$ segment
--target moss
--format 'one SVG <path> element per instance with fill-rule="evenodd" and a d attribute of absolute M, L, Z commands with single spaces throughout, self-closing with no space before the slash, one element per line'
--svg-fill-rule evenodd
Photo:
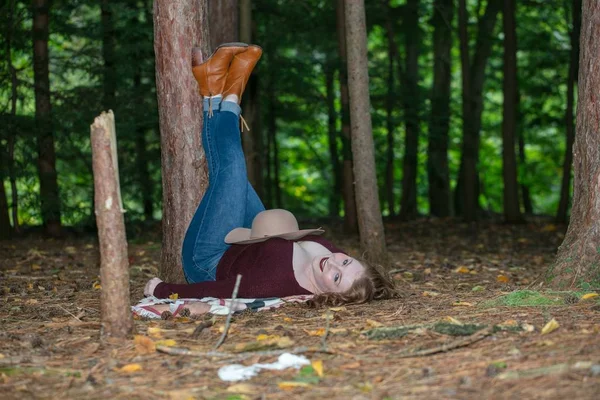
<path fill-rule="evenodd" d="M 468 336 L 486 327 L 485 325 L 473 324 L 461 324 L 463 325 L 449 323 L 445 322 L 440 322 L 435 324 L 432 328 L 435 332 L 452 336 Z"/>
<path fill-rule="evenodd" d="M 527 290 L 522 290 L 520 291 L 516 291 L 500 297 L 487 301 L 482 304 L 483 307 L 495 307 L 499 306 L 520 307 L 558 306 L 565 305 L 565 298 L 570 295 L 580 296 L 579 292 L 560 292 L 552 291 L 542 292 Z"/>

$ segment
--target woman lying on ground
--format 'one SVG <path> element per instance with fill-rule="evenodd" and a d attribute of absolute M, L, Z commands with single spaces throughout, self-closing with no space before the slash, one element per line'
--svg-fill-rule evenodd
<path fill-rule="evenodd" d="M 242 149 L 239 126 L 240 107 L 239 102 L 251 72 L 262 54 L 261 47 L 240 43 L 222 44 L 205 63 L 200 63 L 201 56 L 198 50 L 194 50 L 192 60 L 193 72 L 204 100 L 204 120 L 202 139 L 209 169 L 209 185 L 195 213 L 184 238 L 182 254 L 184 274 L 189 284 L 170 284 L 153 277 L 147 284 L 143 294 L 165 299 L 176 292 L 179 298 L 231 297 L 238 273 L 242 275 L 238 293 L 239 298 L 260 298 L 310 294 L 315 295 L 309 304 L 313 306 L 368 302 L 374 299 L 390 298 L 394 293 L 393 286 L 371 265 L 350 256 L 320 236 L 324 232 L 320 228 L 300 230 L 296 219 L 290 212 L 280 209 L 266 210 L 247 178 L 245 159 Z M 205 312 L 207 307 L 198 302 L 197 309 L 190 309 L 192 314 Z"/>

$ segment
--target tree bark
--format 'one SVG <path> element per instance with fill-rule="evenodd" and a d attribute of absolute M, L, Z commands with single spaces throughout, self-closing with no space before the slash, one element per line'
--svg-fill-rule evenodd
<path fill-rule="evenodd" d="M 558 251 L 556 262 L 546 272 L 546 282 L 555 288 L 564 289 L 577 287 L 582 289 L 600 287 L 600 102 L 600 22 L 600 3 L 594 0 L 583 0 L 580 45 L 580 51 L 576 131 L 574 146 L 574 187 L 573 204 L 569 226 L 564 240 Z"/>
<path fill-rule="evenodd" d="M 485 70 L 492 46 L 492 38 L 496 23 L 497 16 L 501 8 L 502 0 L 489 0 L 484 14 L 479 21 L 474 55 L 471 63 L 469 53 L 468 17 L 465 0 L 459 0 L 459 30 L 461 57 L 463 100 L 462 108 L 463 116 L 463 135 L 461 161 L 455 196 L 455 210 L 457 214 L 463 215 L 465 220 L 469 222 L 477 220 L 479 208 L 479 176 L 477 167 L 479 156 L 479 147 L 481 123 L 481 116 L 483 109 L 483 98 L 482 93 L 485 80 Z"/>
<path fill-rule="evenodd" d="M 388 213 L 390 217 L 395 217 L 395 197 L 394 193 L 395 179 L 395 141 L 394 134 L 395 128 L 393 118 L 393 112 L 396 101 L 396 89 L 394 75 L 394 62 L 395 44 L 389 32 L 388 33 L 388 68 L 386 106 L 386 137 L 387 141 L 386 158 L 386 163 L 385 194 L 388 206 Z"/>
<path fill-rule="evenodd" d="M 337 140 L 337 117 L 335 107 L 334 74 L 335 69 L 329 64 L 324 67 L 325 71 L 326 100 L 327 104 L 328 122 L 328 145 L 332 171 L 333 185 L 333 189 L 330 193 L 329 200 L 329 215 L 333 217 L 338 217 L 340 213 L 340 207 L 342 187 L 342 172 L 339 155 Z"/>
<path fill-rule="evenodd" d="M 429 128 L 428 159 L 427 164 L 429 187 L 429 194 L 430 214 L 438 217 L 448 217 L 452 212 L 448 158 L 450 107 L 451 58 L 452 38 L 452 23 L 454 12 L 454 0 L 436 0 L 434 4 L 434 13 L 432 21 L 434 28 L 434 78 L 431 99 L 431 112 Z"/>
<path fill-rule="evenodd" d="M 522 123 L 520 117 L 518 120 L 518 139 L 519 161 L 520 168 L 527 171 L 527 164 L 525 150 L 524 134 L 522 128 Z M 520 184 L 521 196 L 524 210 L 526 215 L 533 215 L 533 205 L 530 192 L 529 187 L 526 183 L 522 182 Z"/>
<path fill-rule="evenodd" d="M 11 235 L 11 225 L 10 223 L 8 206 L 6 193 L 4 185 L 4 177 L 0 173 L 0 240 L 10 239 Z"/>
<path fill-rule="evenodd" d="M 206 0 L 185 0 L 174 2 L 154 0 L 154 48 L 156 56 L 156 82 L 160 123 L 163 191 L 163 242 L 160 275 L 164 280 L 174 282 L 184 282 L 181 258 L 181 249 L 186 230 L 208 184 L 206 161 L 201 144 L 202 116 L 202 104 L 197 85 L 191 72 L 191 53 L 194 46 L 202 47 L 204 56 L 208 54 L 208 40 L 206 16 Z"/>
<path fill-rule="evenodd" d="M 11 190 L 11 211 L 13 223 L 12 226 L 12 232 L 16 233 L 20 233 L 20 228 L 18 216 L 18 192 L 16 182 L 14 152 L 17 134 L 17 130 L 15 126 L 17 111 L 18 89 L 19 82 L 16 69 L 13 64 L 12 59 L 12 42 L 14 23 L 15 0 L 10 0 L 9 6 L 8 27 L 6 35 L 6 55 L 11 83 L 11 103 L 10 114 L 13 119 L 12 123 L 8 130 L 7 149 L 7 167 Z"/>
<path fill-rule="evenodd" d="M 238 0 L 221 0 L 217 1 L 207 1 L 207 13 L 209 24 L 210 52 L 214 51 L 219 44 L 239 41 L 240 36 L 239 27 L 240 29 L 239 18 L 240 17 Z"/>
<path fill-rule="evenodd" d="M 91 126 L 92 159 L 94 175 L 95 201 L 95 210 L 98 232 L 100 254 L 101 300 L 102 335 L 108 337 L 125 338 L 130 335 L 133 329 L 133 321 L 130 306 L 129 268 L 124 219 L 120 190 L 114 118 L 112 110 L 96 118 Z"/>
<path fill-rule="evenodd" d="M 35 114 L 37 131 L 38 165 L 40 185 L 41 213 L 46 235 L 55 236 L 61 236 L 60 203 L 59 190 L 57 181 L 56 162 L 51 106 L 49 78 L 49 58 L 48 53 L 49 19 L 50 4 L 48 0 L 33 0 L 33 34 L 34 72 Z"/>
<path fill-rule="evenodd" d="M 374 146 L 372 135 L 372 125 L 370 111 L 366 19 L 363 0 L 345 0 L 345 6 L 346 38 L 348 63 L 348 75 L 352 145 L 354 164 L 354 173 L 356 180 L 356 197 L 358 209 L 358 220 L 361 244 L 363 250 L 368 253 L 369 259 L 382 265 L 387 265 L 387 257 L 384 230 L 379 200 L 375 167 Z"/>
<path fill-rule="evenodd" d="M 560 199 L 556 219 L 557 223 L 566 223 L 568 220 L 568 213 L 571 184 L 571 168 L 573 161 L 573 145 L 575 138 L 574 109 L 574 92 L 577 76 L 579 57 L 579 42 L 581 23 L 581 18 L 582 0 L 573 0 L 572 11 L 572 21 L 573 27 L 570 33 L 571 50 L 567 83 L 567 101 L 565 113 L 566 139 L 565 157 L 563 164 L 563 172 L 561 186 Z"/>
<path fill-rule="evenodd" d="M 405 32 L 406 62 L 405 71 L 402 83 L 404 90 L 403 96 L 406 134 L 405 139 L 405 149 L 403 165 L 402 192 L 400 210 L 400 218 L 404 220 L 414 219 L 418 215 L 417 204 L 417 180 L 418 158 L 418 148 L 420 132 L 420 102 L 419 83 L 420 79 L 418 62 L 421 43 L 421 32 L 419 26 L 419 0 L 407 0 L 404 20 Z"/>
<path fill-rule="evenodd" d="M 339 67 L 340 99 L 341 107 L 340 111 L 342 123 L 341 131 L 342 147 L 343 169 L 343 189 L 344 211 L 344 229 L 346 233 L 354 233 L 358 232 L 357 206 L 356 203 L 352 153 L 349 101 L 348 78 L 348 71 L 346 36 L 345 7 L 344 0 L 337 0 L 336 11 L 336 30 L 338 45 L 338 50 L 340 62 Z"/>
<path fill-rule="evenodd" d="M 101 0 L 101 7 L 102 35 L 102 49 L 104 65 L 103 72 L 103 106 L 105 110 L 115 110 L 116 104 L 116 77 L 115 50 L 115 37 L 113 16 L 113 12 L 110 0 Z"/>
<path fill-rule="evenodd" d="M 517 77 L 517 61 L 516 57 L 517 47 L 515 16 L 516 9 L 515 0 L 504 0 L 503 19 L 504 41 L 504 65 L 503 94 L 504 92 L 502 129 L 503 135 L 503 149 L 502 154 L 503 158 L 504 208 L 504 216 L 507 223 L 517 223 L 523 220 L 520 209 L 519 200 L 516 157 L 515 152 L 515 139 L 517 128 L 518 88 Z"/>

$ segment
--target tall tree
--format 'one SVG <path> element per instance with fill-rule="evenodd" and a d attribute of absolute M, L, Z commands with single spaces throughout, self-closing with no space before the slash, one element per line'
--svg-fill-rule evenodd
<path fill-rule="evenodd" d="M 393 113 L 396 102 L 396 92 L 397 88 L 395 84 L 394 73 L 394 55 L 397 51 L 390 26 L 391 22 L 388 20 L 387 34 L 388 38 L 387 42 L 388 46 L 388 60 L 387 83 L 386 108 L 386 136 L 387 140 L 386 157 L 385 195 L 388 206 L 388 212 L 391 217 L 395 216 L 395 210 L 396 206 L 394 193 L 395 175 L 395 137 L 394 139 L 395 123 L 393 117 Z"/>
<path fill-rule="evenodd" d="M 429 127 L 428 158 L 427 165 L 429 189 L 430 214 L 439 217 L 445 217 L 451 215 L 452 209 L 448 161 L 448 148 L 449 140 L 448 136 L 450 117 L 451 52 L 452 44 L 452 23 L 454 12 L 454 0 L 435 0 L 434 5 L 434 14 L 432 20 L 434 31 L 433 37 L 434 49 L 434 78 L 431 96 L 431 113 Z"/>
<path fill-rule="evenodd" d="M 571 178 L 571 168 L 573 161 L 573 145 L 575 138 L 574 109 L 574 94 L 575 84 L 577 80 L 577 72 L 579 68 L 579 41 L 581 25 L 581 18 L 582 0 L 573 0 L 571 13 L 572 17 L 572 27 L 570 31 L 570 42 L 571 46 L 569 66 L 567 82 L 567 101 L 565 113 L 566 139 L 566 143 L 565 156 L 563 164 L 563 172 L 559 204 L 556 218 L 557 222 L 566 223 L 568 219 L 568 209 L 570 196 Z"/>
<path fill-rule="evenodd" d="M 600 91 L 600 26 L 600 3 L 595 0 L 583 0 L 580 45 L 580 50 L 576 132 L 574 147 L 574 187 L 573 204 L 569 226 L 563 242 L 559 249 L 555 263 L 547 270 L 546 281 L 554 287 L 562 289 L 576 287 L 585 289 L 591 287 L 596 288 L 600 286 L 600 114 L 597 95 Z"/>
<path fill-rule="evenodd" d="M 418 150 L 420 131 L 420 116 L 421 106 L 419 88 L 420 75 L 419 70 L 419 56 L 421 44 L 421 30 L 419 26 L 419 14 L 420 0 L 407 0 L 404 16 L 406 60 L 404 76 L 401 82 L 404 89 L 403 96 L 406 135 L 405 140 L 405 149 L 403 165 L 402 192 L 400 210 L 400 218 L 405 219 L 414 219 L 417 215 L 417 184 Z"/>
<path fill-rule="evenodd" d="M 463 134 L 461 160 L 457 185 L 455 191 L 455 209 L 457 213 L 464 215 L 465 221 L 476 221 L 479 208 L 479 178 L 478 169 L 481 116 L 483 109 L 483 98 L 482 93 L 485 80 L 485 70 L 492 47 L 492 35 L 496 25 L 497 15 L 501 8 L 502 0 L 488 0 L 484 14 L 478 21 L 478 28 L 473 59 L 471 60 L 469 47 L 468 16 L 466 5 L 466 0 L 459 0 L 459 31 L 461 62 L 462 90 L 462 108 Z"/>
<path fill-rule="evenodd" d="M 212 52 L 218 46 L 223 43 L 238 41 L 240 36 L 239 11 L 239 0 L 221 0 L 217 1 L 207 1 L 208 8 L 207 12 L 209 23 L 209 29 L 210 47 Z"/>
<path fill-rule="evenodd" d="M 191 72 L 191 62 L 192 48 L 196 46 L 202 47 L 204 56 L 208 55 L 208 47 L 207 0 L 184 0 L 173 2 L 154 0 L 154 48 L 156 56 L 156 82 L 160 119 L 163 191 L 163 241 L 160 276 L 167 281 L 184 282 L 181 260 L 181 249 L 186 230 L 208 184 L 205 160 L 201 143 L 200 134 L 202 127 L 202 104 L 197 85 Z"/>
<path fill-rule="evenodd" d="M 368 252 L 369 259 L 385 265 L 387 260 L 384 230 L 379 200 L 375 167 L 374 146 L 372 134 L 372 125 L 370 111 L 366 19 L 363 0 L 345 0 L 346 41 L 348 53 L 348 75 L 352 145 L 354 161 L 354 173 L 356 180 L 356 197 L 358 209 L 358 219 L 362 249 Z"/>
<path fill-rule="evenodd" d="M 337 115 L 335 107 L 335 102 L 334 77 L 335 69 L 331 62 L 327 62 L 324 66 L 325 77 L 326 97 L 328 121 L 328 143 L 333 179 L 334 183 L 333 188 L 329 194 L 329 215 L 333 217 L 338 217 L 340 212 L 341 195 L 343 182 L 342 171 L 338 151 L 337 136 Z"/>
<path fill-rule="evenodd" d="M 343 168 L 343 191 L 344 213 L 344 228 L 346 232 L 353 233 L 358 231 L 357 207 L 356 203 L 355 192 L 351 137 L 349 99 L 348 80 L 348 68 L 346 34 L 345 0 L 337 0 L 336 11 L 336 29 L 340 62 L 339 69 L 341 116 L 342 124 L 341 129 Z"/>
<path fill-rule="evenodd" d="M 114 1 L 106 0 L 101 0 L 101 7 L 102 41 L 102 49 L 104 65 L 103 72 L 103 106 L 106 111 L 110 109 L 115 109 L 116 105 L 116 90 L 117 84 L 116 79 L 117 75 L 116 70 L 116 62 L 115 51 L 116 35 L 114 27 L 113 9 Z"/>
<path fill-rule="evenodd" d="M 46 235 L 57 236 L 61 235 L 60 200 L 57 178 L 53 123 L 52 119 L 49 74 L 49 64 L 48 49 L 50 0 L 33 0 L 33 56 L 36 128 L 37 132 L 38 162 L 42 218 Z"/>
<path fill-rule="evenodd" d="M 504 41 L 504 64 L 503 69 L 504 73 L 503 88 L 504 97 L 503 106 L 503 121 L 502 125 L 503 139 L 503 149 L 502 154 L 503 158 L 504 208 L 504 216 L 506 221 L 510 223 L 520 222 L 522 218 L 519 202 L 519 190 L 517 175 L 517 165 L 515 151 L 515 140 L 517 128 L 518 93 L 517 72 L 517 44 L 515 15 L 516 9 L 515 0 L 504 0 L 503 19 Z"/>

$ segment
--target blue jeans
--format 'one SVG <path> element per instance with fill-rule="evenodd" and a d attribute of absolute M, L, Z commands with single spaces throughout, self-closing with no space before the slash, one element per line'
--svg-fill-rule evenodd
<path fill-rule="evenodd" d="M 182 252 L 183 268 L 187 281 L 191 283 L 216 280 L 216 268 L 222 256 L 230 246 L 224 242 L 225 235 L 238 226 L 250 228 L 254 217 L 265 208 L 248 180 L 244 154 L 242 149 L 239 125 L 239 117 L 241 110 L 237 103 L 222 101 L 221 97 L 210 99 L 213 116 L 208 117 L 209 99 L 204 100 L 204 118 L 202 136 L 202 142 L 208 163 L 209 185 L 191 221 L 184 238 Z"/>

